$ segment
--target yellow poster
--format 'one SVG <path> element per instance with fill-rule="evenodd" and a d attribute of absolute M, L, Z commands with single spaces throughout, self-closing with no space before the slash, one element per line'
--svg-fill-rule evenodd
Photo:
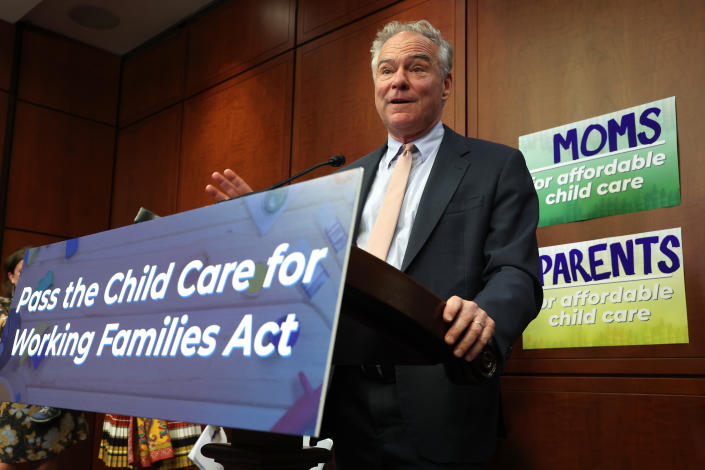
<path fill-rule="evenodd" d="M 530 349 L 684 343 L 689 343 L 683 267 L 681 228 L 663 230 L 540 248 L 541 271 L 544 299 L 540 313 L 523 333 L 523 349 Z"/>

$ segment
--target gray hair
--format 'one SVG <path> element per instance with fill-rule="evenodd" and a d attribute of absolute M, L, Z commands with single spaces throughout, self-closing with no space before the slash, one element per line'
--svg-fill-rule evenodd
<path fill-rule="evenodd" d="M 421 20 L 413 22 L 403 23 L 396 21 L 392 21 L 386 24 L 377 34 L 370 51 L 372 55 L 371 67 L 374 80 L 376 77 L 376 70 L 380 51 L 384 43 L 393 36 L 401 32 L 415 32 L 420 34 L 434 42 L 439 47 L 438 59 L 441 70 L 441 78 L 445 79 L 451 73 L 453 51 L 452 47 L 447 41 L 443 39 L 439 30 L 435 28 L 426 20 Z"/>

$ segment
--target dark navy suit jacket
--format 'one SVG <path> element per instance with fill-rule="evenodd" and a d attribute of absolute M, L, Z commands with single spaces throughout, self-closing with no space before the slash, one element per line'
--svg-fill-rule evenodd
<path fill-rule="evenodd" d="M 444 136 L 418 207 L 401 269 L 441 298 L 446 299 L 453 295 L 477 302 L 496 323 L 495 340 L 503 362 L 508 358 L 512 347 L 528 323 L 536 316 L 542 301 L 536 233 L 538 218 L 538 202 L 536 193 L 522 154 L 511 147 L 462 136 L 445 127 Z M 435 366 L 396 366 L 396 387 L 403 417 L 409 426 L 421 455 L 434 461 L 458 462 L 489 460 L 495 447 L 500 413 L 499 378 L 480 384 L 452 381 L 443 364 Z M 386 145 L 351 164 L 348 168 L 364 167 L 361 201 L 366 201 L 380 161 L 386 150 Z M 356 221 L 358 225 L 364 203 L 360 204 Z"/>

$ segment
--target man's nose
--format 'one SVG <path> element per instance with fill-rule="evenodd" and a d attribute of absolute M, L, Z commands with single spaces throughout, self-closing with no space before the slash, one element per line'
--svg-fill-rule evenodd
<path fill-rule="evenodd" d="M 396 89 L 407 89 L 409 84 L 408 85 L 408 80 L 404 69 L 400 67 L 395 73 L 392 80 L 392 87 Z"/>

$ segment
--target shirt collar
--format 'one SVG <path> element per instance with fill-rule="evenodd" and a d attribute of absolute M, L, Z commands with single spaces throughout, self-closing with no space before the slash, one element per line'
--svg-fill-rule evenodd
<path fill-rule="evenodd" d="M 433 150 L 439 146 L 444 134 L 444 128 L 440 119 L 426 134 L 411 142 L 416 146 L 416 150 L 413 155 L 414 163 L 419 164 L 423 163 L 431 154 Z M 403 144 L 388 134 L 387 151 L 382 160 L 384 166 L 388 168 L 397 156 L 401 154 Z"/>

